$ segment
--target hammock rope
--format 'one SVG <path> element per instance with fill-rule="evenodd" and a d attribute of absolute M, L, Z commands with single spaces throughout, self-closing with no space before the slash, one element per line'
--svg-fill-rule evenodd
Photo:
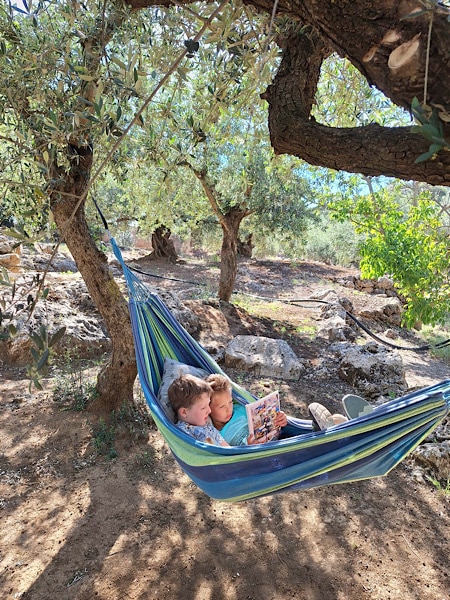
<path fill-rule="evenodd" d="M 385 475 L 392 469 L 438 426 L 450 410 L 450 379 L 404 396 L 377 407 L 370 413 L 326 430 L 314 432 L 311 421 L 288 417 L 285 439 L 258 445 L 227 447 L 215 446 L 201 442 L 179 430 L 169 417 L 158 399 L 158 390 L 162 380 L 164 359 L 169 357 L 211 373 L 223 373 L 220 367 L 202 347 L 178 322 L 157 294 L 148 289 L 125 263 L 116 242 L 111 238 L 112 249 L 122 268 L 129 293 L 129 307 L 135 345 L 139 379 L 153 419 L 181 468 L 195 484 L 209 496 L 218 500 L 235 502 L 287 491 L 296 491 L 326 485 L 350 482 Z M 233 400 L 243 405 L 255 398 L 248 391 L 233 383 Z"/>

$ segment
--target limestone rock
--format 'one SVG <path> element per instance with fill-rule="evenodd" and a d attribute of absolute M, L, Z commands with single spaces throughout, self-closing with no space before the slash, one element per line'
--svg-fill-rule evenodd
<path fill-rule="evenodd" d="M 291 380 L 297 380 L 305 370 L 305 366 L 297 357 L 290 346 L 283 340 L 269 338 L 257 336 L 250 336 L 239 335 L 234 338 L 225 350 L 225 367 L 246 370 L 260 375 Z"/>
<path fill-rule="evenodd" d="M 15 253 L 5 253 L 0 255 L 0 268 L 3 267 L 13 272 L 19 272 L 21 264 L 20 256 Z"/>
<path fill-rule="evenodd" d="M 399 396 L 405 393 L 407 389 L 406 379 L 401 356 L 385 347 L 369 341 L 365 346 L 356 346 L 349 344 L 335 344 L 335 350 L 339 358 L 338 374 L 344 380 L 349 383 L 365 398 L 376 398 L 380 396 Z"/>
<path fill-rule="evenodd" d="M 428 443 L 422 444 L 414 451 L 413 456 L 421 465 L 431 470 L 434 476 L 439 480 L 450 480 L 450 441 L 447 440 L 441 443 Z"/>

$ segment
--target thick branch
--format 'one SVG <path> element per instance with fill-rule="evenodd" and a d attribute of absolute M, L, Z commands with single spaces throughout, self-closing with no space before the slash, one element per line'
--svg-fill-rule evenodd
<path fill-rule="evenodd" d="M 414 159 L 428 150 L 429 142 L 420 135 L 411 133 L 409 128 L 385 128 L 375 124 L 356 128 L 333 128 L 318 124 L 310 114 L 320 70 L 320 66 L 328 51 L 319 35 L 311 31 L 306 35 L 299 35 L 294 32 L 281 42 L 283 49 L 283 59 L 276 77 L 263 96 L 269 103 L 269 123 L 272 145 L 278 154 L 287 153 L 300 157 L 311 164 L 373 176 L 382 175 L 427 182 L 436 185 L 450 185 L 450 152 L 442 152 L 434 159 L 414 165 Z"/>

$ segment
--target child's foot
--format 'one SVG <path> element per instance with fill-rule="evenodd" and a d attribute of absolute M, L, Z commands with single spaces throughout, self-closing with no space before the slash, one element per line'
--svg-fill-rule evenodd
<path fill-rule="evenodd" d="M 339 424 L 347 421 L 348 420 L 344 415 L 338 414 L 333 414 L 321 404 L 314 402 L 309 405 L 308 409 L 311 416 L 313 422 L 313 426 L 316 431 L 325 429 Z"/>

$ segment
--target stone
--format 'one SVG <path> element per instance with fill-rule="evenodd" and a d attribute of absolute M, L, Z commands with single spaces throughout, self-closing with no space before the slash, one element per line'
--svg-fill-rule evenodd
<path fill-rule="evenodd" d="M 334 349 L 339 357 L 338 375 L 347 382 L 361 395 L 366 398 L 376 398 L 380 396 L 397 397 L 404 394 L 407 389 L 406 379 L 401 356 L 395 352 L 374 342 L 369 342 L 362 346 L 355 346 L 351 344 L 336 344 Z"/>
<path fill-rule="evenodd" d="M 0 254 L 0 268 L 3 267 L 13 272 L 17 272 L 20 271 L 21 264 L 21 260 L 19 255 L 15 253 L 6 253 L 4 254 Z"/>
<path fill-rule="evenodd" d="M 430 470 L 436 479 L 446 481 L 450 480 L 450 441 L 447 440 L 441 443 L 425 443 L 420 445 L 413 453 L 413 457 L 423 466 Z"/>
<path fill-rule="evenodd" d="M 290 346 L 283 340 L 269 338 L 257 336 L 251 336 L 239 335 L 232 340 L 225 350 L 225 367 L 239 369 L 252 372 L 259 375 L 290 380 L 297 380 L 304 372 L 306 368 L 302 361 L 299 360 Z"/>

